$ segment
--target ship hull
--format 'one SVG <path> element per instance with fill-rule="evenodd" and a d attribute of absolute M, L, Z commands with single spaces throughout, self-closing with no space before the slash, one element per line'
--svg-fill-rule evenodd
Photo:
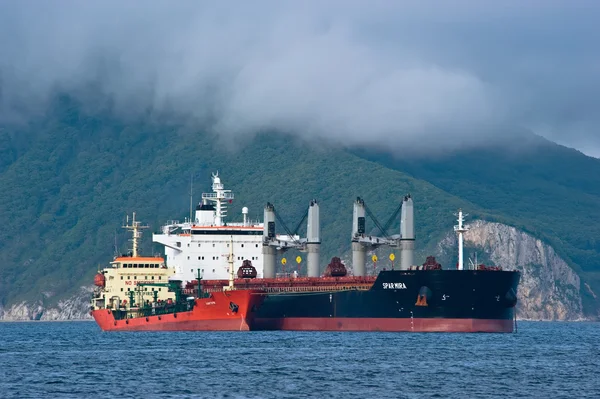
<path fill-rule="evenodd" d="M 179 312 L 120 319 L 115 317 L 119 313 L 106 309 L 92 310 L 92 315 L 101 329 L 105 331 L 249 331 L 253 322 L 253 314 L 250 310 L 259 306 L 263 299 L 256 291 L 252 290 L 233 291 L 212 293 L 209 298 L 196 298 L 192 310 Z"/>
<path fill-rule="evenodd" d="M 482 271 L 427 270 L 423 271 L 382 271 L 370 290 L 352 290 L 304 293 L 267 293 L 250 328 L 257 330 L 340 331 L 401 331 L 424 332 L 512 332 L 517 290 L 520 274 L 512 271 Z"/>

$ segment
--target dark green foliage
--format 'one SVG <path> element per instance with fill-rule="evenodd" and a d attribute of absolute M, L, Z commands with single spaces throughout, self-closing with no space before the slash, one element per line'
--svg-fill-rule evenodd
<path fill-rule="evenodd" d="M 511 160 L 495 157 L 493 161 L 475 152 L 463 165 L 452 160 L 445 162 L 396 164 L 377 156 L 374 162 L 341 149 L 327 148 L 319 143 L 314 147 L 281 135 L 267 135 L 231 142 L 194 129 L 160 122 L 156 116 L 126 122 L 106 114 L 86 114 L 68 98 L 62 98 L 50 116 L 29 122 L 27 126 L 0 129 L 0 301 L 4 305 L 23 299 L 41 299 L 50 292 L 50 301 L 78 290 L 81 285 L 89 285 L 96 270 L 112 259 L 116 234 L 120 253 L 126 251 L 128 235 L 120 228 L 125 216 L 134 212 L 155 231 L 169 219 L 182 219 L 189 214 L 189 180 L 194 175 L 194 195 L 197 200 L 201 192 L 210 190 L 210 173 L 218 169 L 226 185 L 235 192 L 236 200 L 230 208 L 228 220 L 240 220 L 242 205 L 250 208 L 250 217 L 262 219 L 263 206 L 269 200 L 292 229 L 303 215 L 311 199 L 316 198 L 321 206 L 323 268 L 332 256 L 345 254 L 350 246 L 352 203 L 357 196 L 362 196 L 383 224 L 404 195 L 410 192 L 414 197 L 419 255 L 431 250 L 438 240 L 452 229 L 454 211 L 459 207 L 467 208 L 471 216 L 518 226 L 553 244 L 580 271 L 598 271 L 597 225 L 593 223 L 600 187 L 591 176 L 580 173 L 569 179 L 574 170 L 566 169 L 564 162 L 589 163 L 588 159 L 574 152 L 571 159 L 552 163 L 552 157 L 561 157 L 565 154 L 548 154 L 547 164 L 539 164 L 541 157 Z M 144 235 L 142 251 L 147 254 L 161 250 L 151 244 L 151 230 Z M 469 177 L 463 170 L 472 161 L 480 165 Z M 599 288 L 599 279 L 590 275 L 590 286 Z M 399 229 L 397 221 L 391 229 Z"/>
<path fill-rule="evenodd" d="M 263 206 L 272 201 L 290 226 L 296 226 L 311 199 L 316 198 L 321 206 L 324 265 L 332 255 L 338 255 L 349 249 L 353 200 L 360 194 L 382 221 L 394 210 L 404 194 L 410 192 L 418 199 L 417 216 L 420 221 L 417 233 L 425 245 L 452 227 L 451 211 L 466 203 L 426 183 L 336 149 L 311 148 L 288 137 L 269 135 L 260 136 L 233 151 L 224 142 L 199 131 L 142 122 L 130 122 L 127 126 L 107 115 L 82 115 L 78 107 L 66 101 L 61 112 L 44 120 L 31 122 L 35 132 L 20 127 L 35 138 L 18 158 L 10 161 L 0 176 L 0 224 L 0 299 L 4 305 L 23 298 L 42 299 L 47 292 L 54 298 L 76 291 L 82 285 L 89 285 L 96 269 L 111 260 L 116 233 L 120 251 L 125 252 L 127 236 L 120 228 L 125 216 L 133 211 L 155 231 L 170 218 L 182 219 L 189 214 L 189 183 L 191 174 L 195 176 L 194 191 L 197 200 L 201 192 L 210 190 L 210 173 L 219 169 L 225 183 L 236 193 L 236 200 L 230 208 L 230 220 L 241 219 L 241 206 L 250 207 L 250 217 L 262 219 Z M 145 253 L 161 250 L 151 245 L 151 234 L 147 231 L 142 248 Z"/>

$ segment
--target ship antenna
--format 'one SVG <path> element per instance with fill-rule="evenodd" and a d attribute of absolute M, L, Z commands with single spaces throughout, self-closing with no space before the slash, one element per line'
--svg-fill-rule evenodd
<path fill-rule="evenodd" d="M 233 236 L 230 236 L 230 250 L 228 255 L 229 271 L 229 283 L 228 290 L 233 290 L 234 288 L 234 264 L 233 243 Z"/>
<path fill-rule="evenodd" d="M 193 212 L 193 173 L 191 173 L 190 178 L 190 222 L 193 226 L 194 223 L 192 222 Z"/>
<path fill-rule="evenodd" d="M 138 241 L 141 237 L 142 233 L 141 230 L 150 227 L 146 225 L 141 225 L 141 222 L 135 220 L 136 213 L 133 211 L 132 223 L 133 224 L 129 225 L 129 218 L 127 215 L 127 224 L 122 228 L 132 231 L 132 257 L 138 257 Z"/>
<path fill-rule="evenodd" d="M 118 256 L 118 252 L 117 237 L 117 232 L 115 229 L 114 236 L 114 255 L 117 256 Z"/>
<path fill-rule="evenodd" d="M 463 214 L 461 209 L 459 209 L 458 214 L 454 214 L 458 217 L 458 225 L 454 225 L 454 230 L 458 235 L 458 270 L 463 270 L 463 234 L 469 230 L 469 226 L 463 225 L 464 219 L 469 214 Z"/>

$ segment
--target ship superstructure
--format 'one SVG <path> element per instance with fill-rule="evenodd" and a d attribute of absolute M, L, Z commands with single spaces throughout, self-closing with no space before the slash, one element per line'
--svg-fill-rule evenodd
<path fill-rule="evenodd" d="M 175 293 L 169 291 L 169 278 L 173 276 L 175 270 L 167 267 L 162 257 L 152 257 L 140 256 L 138 252 L 138 242 L 142 235 L 142 229 L 148 228 L 136 220 L 136 214 L 134 214 L 130 225 L 129 221 L 122 227 L 131 231 L 133 238 L 131 251 L 124 255 L 115 257 L 108 267 L 99 271 L 95 278 L 96 289 L 92 302 L 92 309 L 129 309 L 146 303 L 171 300 L 175 300 Z"/>
<path fill-rule="evenodd" d="M 164 245 L 166 258 L 170 267 L 174 268 L 177 277 L 183 281 L 193 281 L 199 273 L 206 279 L 229 279 L 228 255 L 232 244 L 235 255 L 235 261 L 250 260 L 257 265 L 258 276 L 262 277 L 263 271 L 262 246 L 263 224 L 248 219 L 248 209 L 243 207 L 243 223 L 230 223 L 226 222 L 228 206 L 234 199 L 234 194 L 225 188 L 217 173 L 212 175 L 212 193 L 202 193 L 202 200 L 197 206 L 192 220 L 187 220 L 182 223 L 171 221 L 162 227 L 160 234 L 153 234 L 153 241 Z"/>
<path fill-rule="evenodd" d="M 226 189 L 218 173 L 212 175 L 212 193 L 202 193 L 202 200 L 196 207 L 193 218 L 182 223 L 171 221 L 162 227 L 161 232 L 153 235 L 153 241 L 164 245 L 169 267 L 174 268 L 178 279 L 187 282 L 195 280 L 199 272 L 205 280 L 229 279 L 229 263 L 228 258 L 231 248 L 234 253 L 234 263 L 239 264 L 248 259 L 255 267 L 258 278 L 267 277 L 275 277 L 275 255 L 278 250 L 294 248 L 306 249 L 317 257 L 312 256 L 313 262 L 318 265 L 318 209 L 315 216 L 309 215 L 309 233 L 313 233 L 313 240 L 302 239 L 296 234 L 276 235 L 274 231 L 275 210 L 269 203 L 265 209 L 265 223 L 249 220 L 247 207 L 242 208 L 243 222 L 226 222 L 228 206 L 234 199 L 233 191 Z M 315 201 L 310 208 L 319 209 Z M 319 270 L 313 272 L 316 277 Z"/>

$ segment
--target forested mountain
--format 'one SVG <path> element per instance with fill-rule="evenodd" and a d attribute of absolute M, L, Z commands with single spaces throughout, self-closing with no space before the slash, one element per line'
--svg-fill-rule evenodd
<path fill-rule="evenodd" d="M 62 97 L 47 114 L 33 118 L 25 123 L 0 127 L 0 304 L 6 306 L 19 300 L 41 300 L 49 304 L 89 283 L 97 268 L 111 260 L 116 240 L 120 251 L 126 250 L 128 238 L 120 228 L 126 214 L 133 211 L 155 231 L 169 219 L 188 216 L 190 177 L 194 180 L 194 198 L 210 188 L 210 173 L 218 170 L 228 188 L 234 190 L 236 199 L 229 212 L 230 220 L 241 219 L 241 207 L 248 206 L 252 218 L 261 218 L 264 204 L 272 201 L 291 226 L 301 218 L 310 200 L 316 198 L 321 204 L 323 259 L 346 253 L 350 247 L 352 200 L 361 195 L 378 217 L 384 221 L 395 209 L 404 194 L 411 193 L 414 198 L 418 245 L 420 256 L 431 249 L 454 225 L 452 213 L 459 207 L 467 209 L 472 217 L 505 223 L 525 230 L 551 244 L 596 292 L 600 292 L 598 226 L 595 222 L 600 204 L 600 162 L 547 142 L 531 146 L 530 150 L 505 154 L 494 149 L 452 154 L 445 158 L 414 160 L 397 160 L 382 153 L 353 151 L 322 145 L 308 144 L 286 135 L 272 133 L 234 141 L 215 137 L 199 128 L 180 124 L 152 115 L 126 120 L 106 110 L 90 112 L 68 97 Z M 149 231 L 145 236 L 142 248 L 146 253 L 159 251 L 160 247 L 152 247 Z M 594 313 L 599 306 L 590 293 L 585 300 L 587 313 Z"/>

